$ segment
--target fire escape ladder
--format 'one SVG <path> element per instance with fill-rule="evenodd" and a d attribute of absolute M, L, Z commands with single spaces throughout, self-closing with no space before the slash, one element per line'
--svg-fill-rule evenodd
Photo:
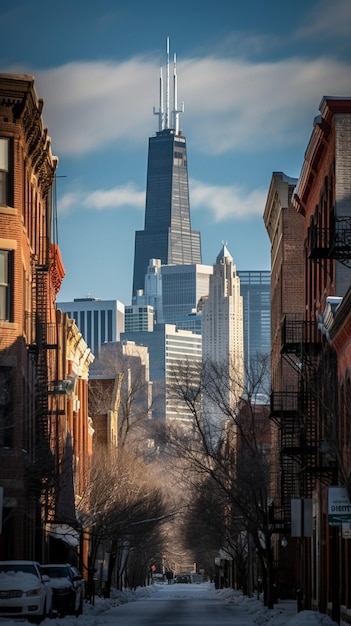
<path fill-rule="evenodd" d="M 47 271 L 40 266 L 37 266 L 35 272 L 36 304 L 36 334 L 35 339 L 37 360 L 36 365 L 36 452 L 35 454 L 37 471 L 41 474 L 36 478 L 46 483 L 50 474 L 49 449 L 48 401 L 48 366 L 46 346 L 47 295 Z"/>
<path fill-rule="evenodd" d="M 281 528 L 287 529 L 290 527 L 291 509 L 291 499 L 299 496 L 299 486 L 296 478 L 300 469 L 299 454 L 300 450 L 299 446 L 300 438 L 300 418 L 298 410 L 298 403 L 299 397 L 297 391 L 274 392 L 271 396 L 271 410 L 270 417 L 279 425 L 280 431 L 280 467 L 281 471 L 280 486 L 280 520 L 275 520 L 278 533 Z"/>
<path fill-rule="evenodd" d="M 303 426 L 301 430 L 301 439 L 300 443 L 301 451 L 301 497 L 311 498 L 315 484 L 315 470 L 317 466 L 317 455 L 318 451 L 317 434 L 317 400 L 315 390 L 311 388 L 312 372 L 307 370 L 307 376 L 302 378 L 301 385 L 302 415 Z"/>
<path fill-rule="evenodd" d="M 56 324 L 48 323 L 49 304 L 48 299 L 48 291 L 49 269 L 46 264 L 42 265 L 37 264 L 34 271 L 33 282 L 33 288 L 35 292 L 35 346 L 36 368 L 36 414 L 35 461 L 33 470 L 35 477 L 35 484 L 41 495 L 45 519 L 48 519 L 49 511 L 52 506 L 55 476 L 54 456 L 51 447 L 52 441 L 52 400 L 49 396 L 49 391 L 53 374 L 57 377 L 55 363 L 57 359 L 49 358 L 49 350 L 55 350 L 57 355 L 57 329 Z"/>
<path fill-rule="evenodd" d="M 308 385 L 310 381 L 316 366 L 316 361 L 321 351 L 321 343 L 316 323 L 305 320 L 302 315 L 292 315 L 284 319 L 281 336 L 281 354 L 298 375 L 297 391 L 293 392 L 282 392 L 280 401 L 275 393 L 271 399 L 271 418 L 279 421 L 280 431 L 281 489 L 281 502 L 286 522 L 290 523 L 291 498 L 311 497 L 315 478 L 312 470 L 316 465 L 317 445 L 316 438 L 316 400 Z"/>

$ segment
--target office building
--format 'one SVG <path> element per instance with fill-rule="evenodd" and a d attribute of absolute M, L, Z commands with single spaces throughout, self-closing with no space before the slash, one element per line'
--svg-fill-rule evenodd
<path fill-rule="evenodd" d="M 58 308 L 67 313 L 71 318 L 75 320 L 86 342 L 93 352 L 95 356 L 98 356 L 101 345 L 106 342 L 119 341 L 120 337 L 120 333 L 124 331 L 124 323 L 125 307 L 119 300 L 102 300 L 98 298 L 90 297 L 85 298 L 78 298 L 70 302 L 58 302 Z"/>
<path fill-rule="evenodd" d="M 197 264 L 189 264 L 185 265 L 161 265 L 162 287 L 162 304 L 163 318 L 165 323 L 176 324 L 179 322 L 185 323 L 186 319 L 197 310 L 199 303 L 203 297 L 207 297 L 209 292 L 209 283 L 213 270 L 212 266 Z"/>
<path fill-rule="evenodd" d="M 135 304 L 131 305 L 125 306 L 125 332 L 132 332 L 143 331 L 152 332 L 154 325 L 154 309 L 152 306 L 144 304 Z"/>
<path fill-rule="evenodd" d="M 178 109 L 177 98 L 177 82 L 176 63 L 174 59 L 173 86 L 173 108 L 170 112 L 169 97 L 169 43 L 167 39 L 167 72 L 165 102 L 164 95 L 162 69 L 160 79 L 160 95 L 159 110 L 154 112 L 159 118 L 159 129 L 155 136 L 149 138 L 146 195 L 146 202 L 144 230 L 136 231 L 135 236 L 134 270 L 133 279 L 133 296 L 144 287 L 144 280 L 150 258 L 160 259 L 163 265 L 173 264 L 177 265 L 201 263 L 201 251 L 200 232 L 191 230 L 186 140 L 179 128 L 179 115 L 184 108 Z"/>
<path fill-rule="evenodd" d="M 161 261 L 158 259 L 150 259 L 144 281 L 144 290 L 139 289 L 132 299 L 132 304 L 125 306 L 125 332 L 131 332 L 144 331 L 151 332 L 155 324 L 163 321 L 162 308 L 162 293 L 161 270 Z"/>
<path fill-rule="evenodd" d="M 270 271 L 237 270 L 237 273 L 240 279 L 240 292 L 243 299 L 244 323 L 244 353 L 245 371 L 254 373 L 257 369 L 260 359 L 262 363 L 270 353 L 270 339 L 271 335 L 270 328 L 271 321 L 270 290 Z M 262 393 L 264 389 L 269 394 L 270 381 L 269 367 L 267 367 L 265 374 L 265 382 L 262 386 Z"/>
<path fill-rule="evenodd" d="M 244 381 L 244 340 L 243 317 L 243 301 L 240 291 L 240 279 L 236 271 L 236 267 L 226 245 L 224 243 L 213 267 L 213 274 L 210 278 L 210 284 L 209 297 L 203 302 L 202 319 L 202 350 L 204 362 L 210 361 L 218 366 L 223 374 L 223 393 L 229 406 L 234 407 L 242 394 Z M 214 411 L 218 413 L 218 407 L 213 407 Z"/>
<path fill-rule="evenodd" d="M 153 384 L 153 418 L 158 419 L 175 419 L 189 421 L 192 417 L 190 411 L 179 401 L 175 403 L 173 390 L 175 370 L 183 364 L 190 364 L 193 369 L 193 381 L 198 374 L 202 356 L 201 344 L 201 335 L 189 331 L 177 330 L 176 326 L 171 324 L 156 324 L 153 332 L 135 332 L 121 333 L 121 341 L 132 341 L 141 346 L 147 346 L 149 351 L 150 379 Z"/>

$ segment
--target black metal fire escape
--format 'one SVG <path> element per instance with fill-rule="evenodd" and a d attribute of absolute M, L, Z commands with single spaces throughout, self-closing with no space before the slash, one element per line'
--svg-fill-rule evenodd
<path fill-rule="evenodd" d="M 308 230 L 308 255 L 311 260 L 316 261 L 320 261 L 324 259 L 333 259 L 351 268 L 351 216 L 339 216 L 332 217 L 330 227 L 326 228 L 322 227 L 313 220 Z"/>
<path fill-rule="evenodd" d="M 281 355 L 296 372 L 297 385 L 294 391 L 273 392 L 271 396 L 271 418 L 279 425 L 280 433 L 281 493 L 280 492 L 281 508 L 280 519 L 274 519 L 278 529 L 290 527 L 291 503 L 292 498 L 306 498 L 311 497 L 314 483 L 314 473 L 311 469 L 316 467 L 318 451 L 316 419 L 316 395 L 310 384 L 313 376 L 313 371 L 316 366 L 316 360 L 321 348 L 316 324 L 304 321 L 301 316 L 293 315 L 285 318 L 282 326 L 281 343 Z"/>
<path fill-rule="evenodd" d="M 325 342 L 316 322 L 304 320 L 300 315 L 285 316 L 282 326 L 281 341 L 281 355 L 294 369 L 298 376 L 298 387 L 296 392 L 273 392 L 271 398 L 271 417 L 280 427 L 281 490 L 281 518 L 275 521 L 281 528 L 290 526 L 291 498 L 311 498 L 317 479 L 329 483 L 331 479 L 332 467 L 326 463 L 323 454 L 323 421 L 328 410 L 328 401 L 324 398 L 321 390 L 325 389 L 325 376 L 326 364 L 331 366 L 331 356 L 323 346 Z M 307 251 L 309 259 L 314 262 L 325 263 L 335 260 L 351 268 L 351 216 L 335 216 L 332 209 L 329 228 L 321 227 L 316 221 L 312 221 L 308 231 Z"/>
<path fill-rule="evenodd" d="M 43 517 L 47 520 L 49 515 L 50 503 L 52 499 L 53 484 L 55 479 L 55 464 L 51 446 L 52 427 L 51 412 L 51 405 L 49 399 L 51 380 L 50 365 L 56 360 L 49 357 L 50 351 L 57 350 L 58 341 L 56 324 L 49 323 L 48 318 L 49 309 L 48 292 L 50 264 L 49 259 L 49 238 L 43 237 L 40 242 L 39 251 L 33 260 L 32 288 L 33 292 L 32 310 L 35 311 L 35 333 L 34 344 L 31 344 L 30 348 L 35 357 L 36 375 L 35 406 L 35 429 L 33 462 L 30 472 L 32 486 L 41 500 Z"/>

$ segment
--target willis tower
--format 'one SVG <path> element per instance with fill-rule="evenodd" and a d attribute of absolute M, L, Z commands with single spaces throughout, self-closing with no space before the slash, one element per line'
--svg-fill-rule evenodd
<path fill-rule="evenodd" d="M 159 109 L 153 113 L 159 117 L 159 129 L 155 136 L 149 138 L 146 196 L 146 204 L 144 230 L 136 231 L 135 238 L 133 287 L 133 298 L 139 289 L 144 289 L 145 274 L 151 258 L 160 259 L 163 265 L 175 265 L 202 264 L 200 232 L 191 230 L 186 141 L 179 128 L 179 114 L 184 111 L 184 105 L 178 110 L 177 99 L 177 85 L 176 58 L 174 54 L 173 85 L 173 108 L 170 112 L 169 47 L 169 40 L 167 37 L 166 91 L 165 95 L 161 66 L 160 80 Z"/>

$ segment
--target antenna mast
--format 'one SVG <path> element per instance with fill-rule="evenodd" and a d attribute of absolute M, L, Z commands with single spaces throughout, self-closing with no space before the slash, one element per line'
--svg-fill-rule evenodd
<path fill-rule="evenodd" d="M 169 117 L 169 37 L 167 37 L 166 52 L 166 112 L 165 129 L 169 129 L 170 118 Z"/>
<path fill-rule="evenodd" d="M 185 112 L 184 111 L 184 102 L 182 102 L 181 109 L 177 108 L 177 82 L 176 59 L 176 54 L 174 54 L 174 65 L 173 86 L 174 90 L 173 94 L 174 100 L 173 99 L 174 104 L 173 109 L 173 118 L 175 133 L 177 136 L 179 133 L 179 113 Z"/>
<path fill-rule="evenodd" d="M 173 102 L 172 119 L 170 119 L 170 77 L 169 54 L 169 37 L 167 37 L 166 50 L 166 93 L 164 99 L 163 72 L 162 63 L 160 68 L 159 91 L 159 109 L 157 110 L 153 107 L 153 113 L 159 117 L 159 131 L 162 131 L 166 129 L 174 128 L 175 134 L 179 134 L 179 114 L 184 112 L 184 102 L 178 110 L 177 97 L 177 82 L 176 59 L 176 54 L 174 54 L 173 88 Z"/>
<path fill-rule="evenodd" d="M 162 131 L 164 128 L 164 115 L 163 102 L 164 98 L 163 93 L 163 78 L 162 65 L 161 63 L 160 72 L 160 76 L 159 83 L 160 87 L 159 96 L 159 109 L 157 112 L 154 106 L 153 109 L 153 114 L 158 116 L 159 118 L 159 131 Z"/>

